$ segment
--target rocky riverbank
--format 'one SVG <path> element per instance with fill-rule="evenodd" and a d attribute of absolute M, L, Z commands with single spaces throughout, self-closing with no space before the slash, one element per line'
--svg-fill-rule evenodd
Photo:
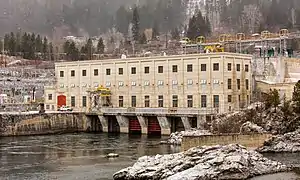
<path fill-rule="evenodd" d="M 263 147 L 258 148 L 257 151 L 263 153 L 268 153 L 273 152 L 271 153 L 288 152 L 300 152 L 300 130 L 297 130 L 297 131 L 284 134 L 285 135 L 278 135 L 274 136 L 265 142 Z"/>
<path fill-rule="evenodd" d="M 167 141 L 164 141 L 161 143 L 166 144 L 181 145 L 183 137 L 184 136 L 198 136 L 205 135 L 209 135 L 213 134 L 206 130 L 191 129 L 191 130 L 184 131 L 172 133 Z"/>
<path fill-rule="evenodd" d="M 271 174 L 273 173 L 287 171 L 288 167 L 278 162 L 269 160 L 270 159 L 265 158 L 260 154 L 254 151 L 248 151 L 245 147 L 231 144 L 233 145 L 221 146 L 201 147 L 193 148 L 187 151 L 181 153 L 166 155 L 146 156 L 139 158 L 137 162 L 132 166 L 115 173 L 113 177 L 116 180 L 154 179 L 161 179 L 176 180 L 187 179 L 191 180 L 196 179 L 208 180 L 221 178 L 224 179 L 244 179 L 265 174 Z"/>

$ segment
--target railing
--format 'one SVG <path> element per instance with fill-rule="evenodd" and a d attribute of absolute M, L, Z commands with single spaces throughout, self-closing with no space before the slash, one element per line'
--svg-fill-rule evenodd
<path fill-rule="evenodd" d="M 192 115 L 199 115 L 212 114 L 216 114 L 218 113 L 218 109 L 214 108 L 199 109 L 197 108 L 102 108 L 98 110 L 94 109 L 91 111 L 96 112 L 98 112 L 106 114 L 125 114 L 129 113 L 142 114 L 153 114 L 158 115 L 169 114 L 173 114 Z"/>

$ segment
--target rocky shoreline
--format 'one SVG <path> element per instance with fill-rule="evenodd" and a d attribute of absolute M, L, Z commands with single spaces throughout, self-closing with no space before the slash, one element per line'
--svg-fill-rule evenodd
<path fill-rule="evenodd" d="M 207 135 L 211 135 L 213 134 L 206 130 L 193 129 L 190 129 L 190 130 L 178 132 L 172 133 L 171 134 L 167 141 L 162 141 L 161 144 L 166 144 L 177 145 L 181 145 L 183 137 L 184 136 L 196 136 Z"/>
<path fill-rule="evenodd" d="M 208 180 L 215 179 L 234 179 L 245 179 L 261 175 L 287 171 L 290 169 L 281 163 L 267 159 L 260 154 L 254 151 L 248 151 L 245 147 L 234 144 L 230 145 L 224 146 L 197 147 L 181 153 L 166 155 L 146 156 L 139 158 L 137 162 L 131 167 L 126 168 L 114 174 L 113 178 L 116 180 L 126 180 L 149 179 L 163 179 L 174 180 L 187 179 L 191 180 L 196 179 Z"/>

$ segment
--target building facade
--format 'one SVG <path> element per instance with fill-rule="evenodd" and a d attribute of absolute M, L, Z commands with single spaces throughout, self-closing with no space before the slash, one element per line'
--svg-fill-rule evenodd
<path fill-rule="evenodd" d="M 229 53 L 213 53 L 211 54 L 201 54 L 172 56 L 123 59 L 116 59 L 87 61 L 63 62 L 55 64 L 56 87 L 45 87 L 45 106 L 48 111 L 63 105 L 71 106 L 76 111 L 89 112 L 95 104 L 90 92 L 100 87 L 107 88 L 111 93 L 109 97 L 106 97 L 107 103 L 100 105 L 104 108 L 119 109 L 133 108 L 147 110 L 147 112 L 170 109 L 180 109 L 186 112 L 189 110 L 202 114 L 208 114 L 225 113 L 231 111 L 238 110 L 250 103 L 252 86 L 251 61 L 252 57 L 248 55 Z"/>

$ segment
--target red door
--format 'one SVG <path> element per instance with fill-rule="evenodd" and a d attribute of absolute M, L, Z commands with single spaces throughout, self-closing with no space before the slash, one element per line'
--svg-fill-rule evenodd
<path fill-rule="evenodd" d="M 161 134 L 161 130 L 160 125 L 156 117 L 152 117 L 148 119 L 148 134 Z"/>
<path fill-rule="evenodd" d="M 65 106 L 66 106 L 66 96 L 62 95 L 59 95 L 57 98 L 57 105 L 58 107 Z"/>
<path fill-rule="evenodd" d="M 138 120 L 136 119 L 130 119 L 129 122 L 129 130 L 132 131 L 137 132 L 141 132 L 141 127 Z"/>

